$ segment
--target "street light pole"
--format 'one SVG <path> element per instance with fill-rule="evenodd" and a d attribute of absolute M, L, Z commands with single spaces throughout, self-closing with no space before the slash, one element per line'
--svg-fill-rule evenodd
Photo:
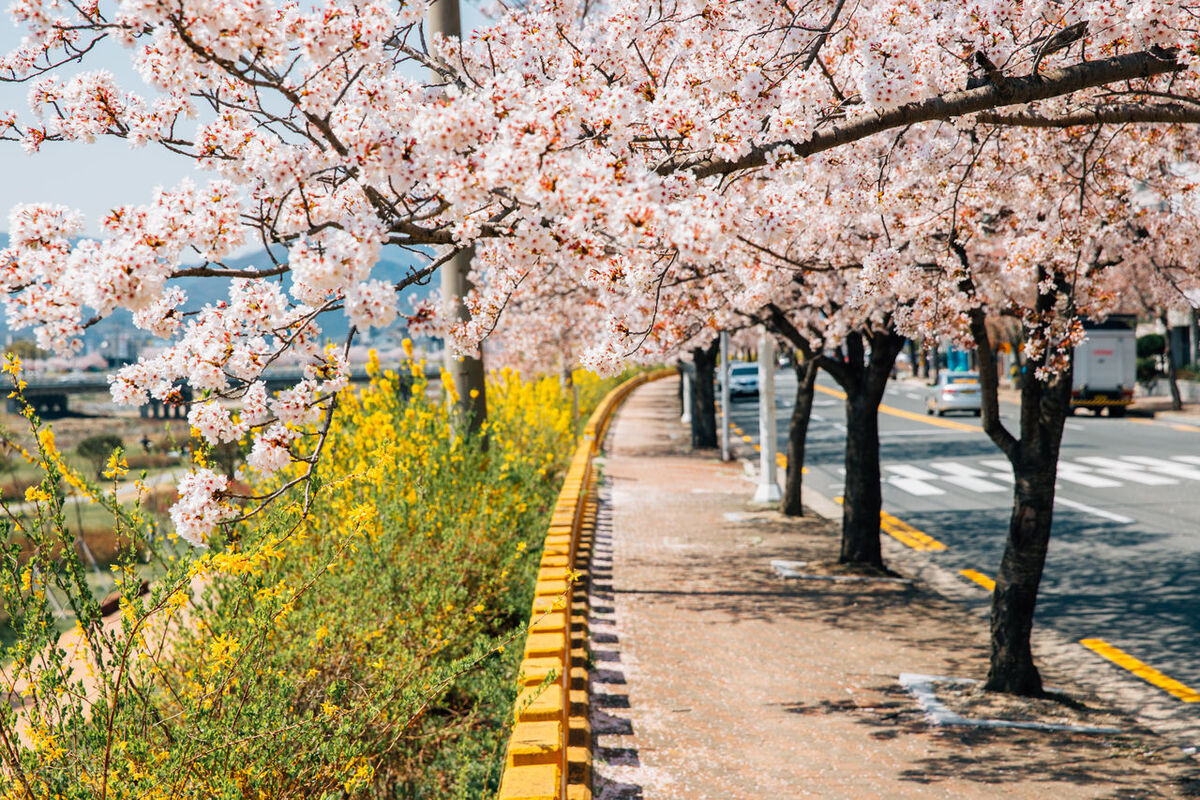
<path fill-rule="evenodd" d="M 455 357 L 447 337 L 443 359 L 445 371 L 453 381 L 459 396 L 455 410 L 460 419 L 466 421 L 466 431 L 471 434 L 477 433 L 487 417 L 486 380 L 481 348 L 478 356 Z M 444 316 L 448 324 L 469 321 L 470 317 L 464 300 L 472 287 L 469 277 L 474 248 L 467 248 L 457 253 L 439 269 Z M 461 36 L 461 24 L 459 0 L 438 0 L 430 7 L 429 26 L 431 34 L 440 34 L 456 38 Z M 441 77 L 434 71 L 433 77 L 435 84 Z"/>
<path fill-rule="evenodd" d="M 782 499 L 782 493 L 777 481 L 775 400 L 774 381 L 775 356 L 773 338 L 764 330 L 760 333 L 758 366 L 759 372 L 760 477 L 753 501 L 762 504 L 776 504 Z"/>

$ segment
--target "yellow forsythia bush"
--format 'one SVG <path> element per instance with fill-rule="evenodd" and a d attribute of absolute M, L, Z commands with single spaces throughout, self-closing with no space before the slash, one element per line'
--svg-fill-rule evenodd
<path fill-rule="evenodd" d="M 554 379 L 524 380 L 511 371 L 495 375 L 489 390 L 488 448 L 454 433 L 443 401 L 430 397 L 422 365 L 408 362 L 399 373 L 383 373 L 375 363 L 371 386 L 340 400 L 313 479 L 289 490 L 268 510 L 226 531 L 203 552 L 137 527 L 147 519 L 109 498 L 116 524 L 126 528 L 127 555 L 114 567 L 122 597 L 119 614 L 102 617 L 63 541 L 62 499 L 51 492 L 63 470 L 43 451 L 46 485 L 37 495 L 40 554 L 32 561 L 9 547 L 0 570 L 5 605 L 12 615 L 3 679 L 18 702 L 0 704 L 1 795 L 6 798 L 258 798 L 362 796 L 396 798 L 487 797 L 497 785 L 541 537 L 578 429 L 570 391 Z M 45 591 L 28 575 L 36 561 L 40 581 L 70 598 L 78 622 L 75 632 L 59 638 Z M 580 397 L 597 396 L 613 382 L 577 374 Z M 161 565 L 147 591 L 141 586 L 149 557 Z"/>

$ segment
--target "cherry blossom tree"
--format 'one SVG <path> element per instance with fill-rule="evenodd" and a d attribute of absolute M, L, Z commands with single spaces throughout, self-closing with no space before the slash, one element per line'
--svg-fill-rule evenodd
<path fill-rule="evenodd" d="M 1195 286 L 1195 253 L 1195 217 L 1176 211 L 1148 208 L 1134 200 L 1148 183 L 1169 183 L 1169 167 L 1192 149 L 1186 138 L 1173 138 L 1166 130 L 1118 125 L 1068 126 L 1037 125 L 1024 129 L 980 126 L 930 140 L 916 137 L 895 147 L 883 208 L 890 225 L 921 223 L 908 253 L 876 253 L 864 275 L 864 292 L 885 288 L 906 304 L 898 325 L 911 335 L 949 336 L 977 348 L 983 397 L 983 428 L 1013 465 L 1014 505 L 992 601 L 992 654 L 986 688 L 1035 696 L 1043 690 L 1029 644 L 1034 612 L 1051 532 L 1057 465 L 1065 418 L 1069 414 L 1073 348 L 1084 337 L 1083 318 L 1101 319 L 1119 310 L 1131 281 L 1163 299 Z M 989 314 L 1015 317 L 1021 323 L 1026 375 L 1021 382 L 1020 427 L 1011 432 L 999 417 L 997 375 Z M 909 158 L 923 158 L 934 144 L 942 153 L 943 179 L 928 182 L 903 168 Z"/>
<path fill-rule="evenodd" d="M 113 375 L 113 397 L 126 403 L 172 398 L 182 380 L 201 393 L 192 420 L 210 443 L 248 435 L 255 441 L 249 463 L 265 475 L 290 460 L 317 459 L 323 439 L 297 441 L 296 428 L 327 417 L 346 378 L 345 346 L 323 348 L 321 316 L 341 312 L 358 328 L 386 325 L 397 315 L 396 293 L 471 247 L 488 277 L 467 300 L 472 320 L 447 326 L 462 353 L 474 351 L 513 286 L 559 268 L 598 286 L 616 281 L 650 297 L 674 260 L 705 271 L 723 258 L 747 193 L 728 190 L 746 177 L 782 187 L 802 179 L 804 159 L 907 126 L 979 115 L 994 125 L 1198 121 L 1193 60 L 1198 48 L 1189 7 L 1173 2 L 1089 0 L 1063 9 L 996 0 L 981 7 L 945 2 L 850 7 L 839 0 L 794 4 L 744 1 L 672 7 L 632 0 L 601 5 L 548 0 L 510 11 L 464 41 L 424 34 L 422 4 L 342 1 L 306 8 L 294 3 L 223 0 L 65 3 L 17 0 L 10 9 L 27 36 L 0 64 L 6 80 L 29 83 L 30 110 L 0 117 L 0 136 L 35 152 L 61 141 L 116 137 L 190 158 L 207 177 L 162 190 L 146 203 L 112 210 L 98 240 L 80 239 L 82 220 L 68 209 L 32 205 L 14 209 L 2 265 L 10 324 L 35 328 L 40 345 L 67 353 L 91 321 L 125 308 L 144 329 L 172 340 L 170 349 Z M 199 544 L 212 524 L 236 515 L 221 480 L 197 470 L 175 515 L 182 533 Z M 305 380 L 276 398 L 265 397 L 260 373 L 288 350 L 307 360 Z M 126 48 L 148 91 L 121 86 L 111 73 L 87 67 L 106 40 Z M 385 247 L 409 248 L 424 261 L 405 280 L 386 282 L 371 273 Z M 225 281 L 229 299 L 196 309 L 177 284 L 183 276 Z M 231 255 L 252 244 L 266 248 L 263 263 L 247 268 L 227 266 Z M 620 337 L 592 348 L 591 362 L 617 367 Z M 247 410 L 235 419 L 215 400 L 240 396 Z"/>

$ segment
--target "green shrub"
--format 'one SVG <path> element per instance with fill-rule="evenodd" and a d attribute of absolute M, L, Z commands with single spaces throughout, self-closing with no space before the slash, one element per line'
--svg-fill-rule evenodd
<path fill-rule="evenodd" d="M 92 463 L 96 475 L 100 476 L 104 469 L 106 463 L 115 450 L 123 447 L 123 441 L 121 437 L 113 434 L 99 434 L 84 438 L 75 449 L 78 455 Z"/>
<path fill-rule="evenodd" d="M 1153 356 L 1162 355 L 1165 351 L 1165 339 L 1162 335 L 1155 333 L 1150 333 L 1136 338 L 1136 352 L 1138 358 L 1147 358 Z"/>

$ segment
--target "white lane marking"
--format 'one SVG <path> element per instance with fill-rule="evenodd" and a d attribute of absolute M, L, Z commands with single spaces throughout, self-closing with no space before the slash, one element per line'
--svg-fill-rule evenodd
<path fill-rule="evenodd" d="M 973 437 L 978 434 L 974 432 L 962 431 L 947 429 L 936 429 L 930 430 L 897 431 L 881 431 L 879 435 L 881 440 L 891 437 L 920 436 L 926 437 L 935 436 L 942 436 Z"/>
<path fill-rule="evenodd" d="M 1008 491 L 1007 487 L 977 477 L 965 475 L 951 475 L 941 477 L 946 482 L 974 492 L 987 493 Z"/>
<path fill-rule="evenodd" d="M 814 421 L 822 422 L 826 421 L 824 417 L 815 413 L 810 413 L 810 419 Z"/>
<path fill-rule="evenodd" d="M 921 399 L 919 395 L 915 393 L 911 392 L 906 392 L 905 397 L 909 399 L 917 400 Z"/>
<path fill-rule="evenodd" d="M 834 423 L 833 426 L 835 429 L 843 433 L 849 432 L 848 431 L 847 427 L 843 424 L 838 423 Z"/>
<path fill-rule="evenodd" d="M 1055 500 L 1056 505 L 1061 505 L 1071 509 L 1112 521 L 1123 524 L 1133 523 L 1134 519 L 1110 512 L 1078 502 L 1065 499 L 1061 497 L 1056 497 Z"/>
<path fill-rule="evenodd" d="M 917 496 L 928 496 L 945 494 L 945 491 L 922 480 L 916 478 L 892 476 L 886 480 L 889 484 L 910 494 Z"/>
<path fill-rule="evenodd" d="M 1066 461 L 1061 461 L 1058 466 L 1057 477 L 1062 480 L 1092 488 L 1109 488 L 1122 486 L 1121 482 L 1090 473 L 1086 467 Z M 997 471 L 991 477 L 1011 483 L 1015 481 L 1010 463 L 1005 460 L 995 459 L 989 459 L 978 462 L 983 466 Z"/>
<path fill-rule="evenodd" d="M 1200 456 L 1172 456 L 1173 459 L 1184 462 L 1192 464 L 1200 465 Z"/>
<path fill-rule="evenodd" d="M 1067 422 L 1064 427 L 1069 430 L 1076 431 L 1081 431 L 1085 430 L 1085 426 L 1075 423 Z"/>
<path fill-rule="evenodd" d="M 937 461 L 928 463 L 929 467 L 951 475 L 965 475 L 979 477 L 984 477 L 988 474 L 983 471 L 961 463 L 952 461 Z"/>
<path fill-rule="evenodd" d="M 836 400 L 823 399 L 814 399 L 813 403 L 814 407 L 829 407 L 834 406 L 839 404 Z"/>
<path fill-rule="evenodd" d="M 1135 463 L 1104 457 L 1089 456 L 1076 458 L 1076 461 L 1093 466 L 1116 477 L 1145 485 L 1166 485 L 1178 483 L 1175 479 L 1146 472 L 1144 467 Z"/>
<path fill-rule="evenodd" d="M 946 482 L 974 492 L 986 493 L 1007 491 L 1007 487 L 985 480 L 989 475 L 983 471 L 958 462 L 931 462 L 929 466 L 948 474 L 939 477 Z"/>
<path fill-rule="evenodd" d="M 1153 457 L 1137 456 L 1124 456 L 1126 460 L 1132 461 L 1145 465 L 1154 471 L 1175 477 L 1193 480 L 1200 480 L 1200 469 L 1182 464 Z"/>
<path fill-rule="evenodd" d="M 937 474 L 924 470 L 912 465 L 885 465 L 886 469 L 902 477 L 920 480 L 928 480 L 940 478 Z"/>
<path fill-rule="evenodd" d="M 1059 462 L 1057 475 L 1059 479 L 1092 488 L 1107 488 L 1123 486 L 1121 482 L 1090 473 L 1086 469 L 1068 462 Z"/>

